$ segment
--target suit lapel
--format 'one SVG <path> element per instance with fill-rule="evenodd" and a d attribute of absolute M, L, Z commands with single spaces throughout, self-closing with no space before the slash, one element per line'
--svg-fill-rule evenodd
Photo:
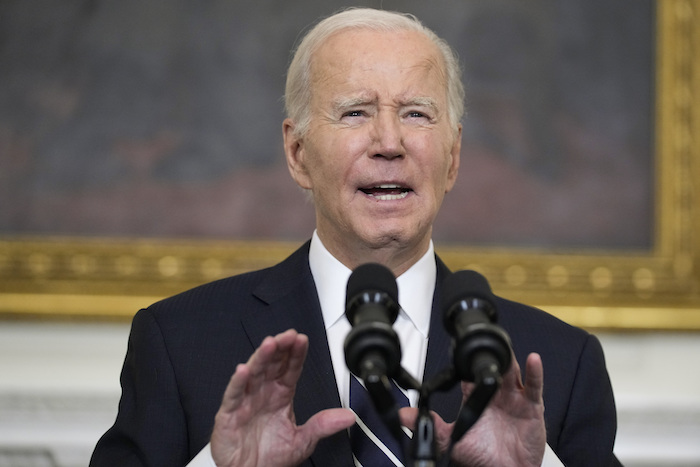
<path fill-rule="evenodd" d="M 451 362 L 452 357 L 451 346 L 451 338 L 445 329 L 443 322 L 443 313 L 440 306 L 441 287 L 444 280 L 451 272 L 443 262 L 436 255 L 437 269 L 436 285 L 433 300 L 430 324 L 428 345 L 424 375 L 424 380 L 428 380 L 448 366 Z M 435 393 L 430 399 L 430 408 L 435 411 L 446 421 L 450 422 L 455 420 L 460 408 L 462 400 L 461 386 L 457 384 L 448 391 Z"/>
<path fill-rule="evenodd" d="M 270 270 L 270 274 L 255 289 L 254 294 L 268 306 L 260 312 L 247 314 L 242 323 L 256 348 L 264 337 L 292 328 L 309 337 L 309 350 L 301 377 L 297 385 L 294 402 L 294 411 L 298 424 L 303 424 L 313 415 L 323 409 L 341 407 L 317 293 L 308 263 L 308 243 L 286 260 Z M 347 432 L 343 432 L 320 441 L 310 460 L 313 465 L 322 466 L 332 466 L 352 465 L 352 457 Z"/>

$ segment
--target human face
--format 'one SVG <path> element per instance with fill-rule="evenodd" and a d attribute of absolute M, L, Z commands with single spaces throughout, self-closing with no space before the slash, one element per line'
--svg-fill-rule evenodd
<path fill-rule="evenodd" d="M 311 121 L 306 133 L 300 136 L 294 133 L 294 121 L 284 120 L 285 151 L 291 174 L 300 186 L 312 191 L 315 205 L 318 234 L 328 250 L 348 266 L 353 267 L 382 252 L 403 257 L 403 261 L 414 261 L 427 251 L 434 221 L 445 194 L 453 187 L 458 172 L 461 126 L 449 122 L 444 67 L 438 50 L 423 34 L 414 31 L 380 32 L 365 30 L 344 30 L 330 37 L 315 53 L 311 66 Z"/>

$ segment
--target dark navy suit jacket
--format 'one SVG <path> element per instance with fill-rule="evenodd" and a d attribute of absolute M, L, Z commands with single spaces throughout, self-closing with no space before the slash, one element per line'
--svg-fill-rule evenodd
<path fill-rule="evenodd" d="M 208 443 L 224 390 L 238 363 L 245 362 L 265 337 L 293 328 L 309 336 L 309 352 L 297 389 L 294 405 L 297 422 L 301 424 L 318 411 L 340 405 L 317 293 L 309 267 L 308 243 L 275 267 L 209 283 L 157 303 L 137 313 L 133 321 L 126 357 L 121 377 L 122 395 L 116 422 L 102 437 L 93 454 L 90 466 L 183 466 Z M 612 391 L 600 344 L 594 336 L 566 324 L 542 311 L 498 298 L 499 322 L 510 335 L 515 355 L 522 368 L 529 352 L 539 352 L 544 365 L 544 399 L 548 443 L 567 466 L 594 466 L 619 465 L 612 452 L 616 429 L 616 416 Z M 450 339 L 445 331 L 436 305 L 441 282 L 450 272 L 438 258 L 438 276 L 429 339 L 425 379 L 444 368 L 450 360 Z M 344 431 L 320 442 L 312 456 L 304 465 L 320 467 L 352 467 L 348 434 Z M 460 388 L 457 384 L 452 391 L 431 397 L 431 407 L 447 420 L 454 420 L 461 404 Z"/>

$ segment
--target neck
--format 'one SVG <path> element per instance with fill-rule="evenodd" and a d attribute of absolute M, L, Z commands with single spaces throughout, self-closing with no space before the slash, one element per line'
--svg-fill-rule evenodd
<path fill-rule="evenodd" d="M 352 270 L 365 263 L 379 263 L 389 268 L 397 278 L 422 258 L 428 250 L 430 243 L 430 236 L 411 244 L 405 244 L 395 241 L 385 242 L 379 245 L 370 245 L 358 240 L 351 242 L 344 239 L 337 240 L 324 235 L 319 231 L 319 237 L 328 251 L 337 259 L 347 267 Z"/>

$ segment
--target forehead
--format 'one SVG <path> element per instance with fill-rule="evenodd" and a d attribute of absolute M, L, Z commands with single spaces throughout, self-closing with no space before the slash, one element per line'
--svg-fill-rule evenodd
<path fill-rule="evenodd" d="M 330 89 L 335 92 L 342 92 L 345 87 L 351 88 L 363 84 L 369 86 L 389 83 L 393 86 L 420 87 L 423 93 L 427 88 L 436 93 L 446 90 L 445 66 L 441 53 L 435 44 L 421 32 L 409 30 L 391 31 L 377 31 L 366 29 L 346 29 L 335 33 L 325 40 L 316 51 L 311 62 L 311 78 L 312 90 Z"/>

